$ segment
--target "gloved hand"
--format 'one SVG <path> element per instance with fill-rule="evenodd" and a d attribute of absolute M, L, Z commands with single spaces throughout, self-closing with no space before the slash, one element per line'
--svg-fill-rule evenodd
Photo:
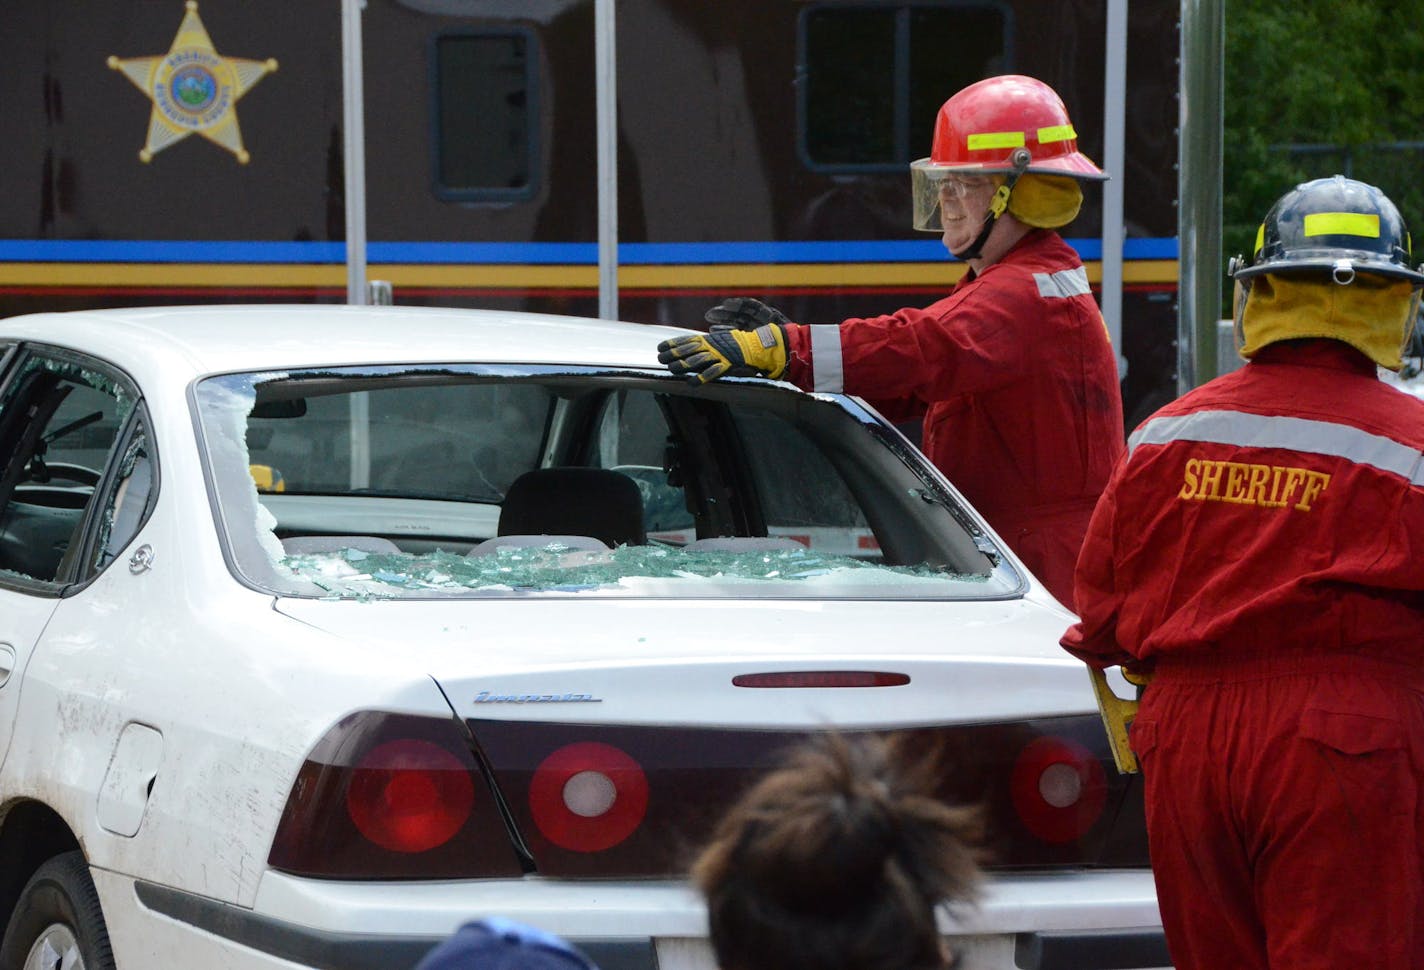
<path fill-rule="evenodd" d="M 711 331 L 715 332 L 727 330 L 755 330 L 760 327 L 769 324 L 783 325 L 791 322 L 781 311 L 757 299 L 748 297 L 731 297 L 706 311 L 704 318 L 711 326 Z"/>
<path fill-rule="evenodd" d="M 707 334 L 691 334 L 664 341 L 658 345 L 659 359 L 674 374 L 685 375 L 694 383 L 704 384 L 724 376 L 766 376 L 778 380 L 785 372 L 789 361 L 785 328 L 778 323 L 768 323 L 753 330 L 715 329 Z"/>

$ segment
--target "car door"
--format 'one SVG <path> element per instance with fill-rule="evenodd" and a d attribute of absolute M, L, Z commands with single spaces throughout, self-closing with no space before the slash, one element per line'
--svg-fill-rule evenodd
<path fill-rule="evenodd" d="M 0 588 L 0 759 L 8 746 L 9 726 L 12 720 L 19 690 L 19 664 L 39 635 L 58 602 L 57 597 L 28 595 L 18 592 L 6 581 Z M 0 387 L 8 387 L 3 378 L 11 373 L 10 365 L 18 352 L 13 343 L 3 347 L 3 366 L 0 370 Z M 0 400 L 0 421 L 8 420 L 13 410 L 8 394 Z M 9 449 L 0 453 L 0 461 L 4 461 Z M 0 449 L 6 446 L 0 441 Z"/>
<path fill-rule="evenodd" d="M 26 346 L 10 350 L 0 392 L 0 761 L 8 750 L 23 671 L 33 648 L 65 592 L 87 573 L 77 554 L 113 530 L 107 517 L 99 530 L 100 516 L 108 516 L 115 489 L 101 487 L 106 480 L 112 483 L 119 472 L 114 449 L 124 427 L 130 428 L 122 440 L 131 441 L 137 397 L 123 376 L 93 360 L 59 350 Z"/>

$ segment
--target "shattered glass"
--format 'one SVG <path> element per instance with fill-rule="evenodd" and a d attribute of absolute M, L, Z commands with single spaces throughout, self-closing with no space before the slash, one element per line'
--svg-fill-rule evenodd
<path fill-rule="evenodd" d="M 895 587 L 988 582 L 988 575 L 958 575 L 923 566 L 887 566 L 807 549 L 736 552 L 686 550 L 669 546 L 621 546 L 608 551 L 573 550 L 556 543 L 542 547 L 505 547 L 484 555 L 469 556 L 443 551 L 424 554 L 375 553 L 349 548 L 338 552 L 284 556 L 279 565 L 295 576 L 341 598 L 372 599 L 457 592 L 647 594 L 667 589 L 671 582 L 681 596 L 725 595 L 734 589 L 788 583 L 807 588 L 798 595 L 808 595 L 812 589 L 839 596 L 886 595 Z"/>
<path fill-rule="evenodd" d="M 23 363 L 19 375 L 35 370 L 43 370 L 54 373 L 70 381 L 96 390 L 114 399 L 116 423 L 121 424 L 132 410 L 135 402 L 125 386 L 115 381 L 106 374 L 83 367 L 75 363 L 36 355 Z"/>
<path fill-rule="evenodd" d="M 143 504 L 147 501 L 152 482 L 151 472 L 148 468 L 148 450 L 146 434 L 141 430 L 134 437 L 120 459 L 116 474 L 120 486 L 113 491 L 103 512 L 97 546 L 101 552 L 105 564 L 113 559 L 117 553 L 133 536 L 140 524 Z M 128 515 L 120 516 L 121 509 L 126 509 Z M 139 483 L 137 490 L 132 487 L 136 479 Z M 131 490 L 139 494 L 128 495 Z M 115 535 L 116 524 L 119 530 Z"/>
<path fill-rule="evenodd" d="M 204 431 L 210 456 L 218 467 L 228 470 L 228 474 L 215 476 L 220 508 L 228 534 L 240 557 L 249 562 L 280 559 L 284 553 L 274 532 L 277 522 L 268 509 L 260 503 L 250 471 L 248 449 L 246 441 L 247 418 L 256 400 L 255 386 L 263 382 L 282 378 L 281 373 L 259 373 L 235 376 L 224 381 L 206 381 L 199 399 Z M 253 556 L 253 544 L 261 552 Z"/>

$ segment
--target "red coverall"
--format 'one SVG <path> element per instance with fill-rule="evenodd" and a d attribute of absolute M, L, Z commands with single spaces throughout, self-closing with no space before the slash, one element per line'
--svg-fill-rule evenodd
<path fill-rule="evenodd" d="M 1069 651 L 1097 667 L 1132 661 L 1155 670 L 1130 733 L 1145 780 L 1148 833 L 1167 939 L 1177 970 L 1250 970 L 1254 968 L 1403 970 L 1424 967 L 1424 800 L 1424 454 L 1424 403 L 1378 381 L 1374 364 L 1346 344 L 1329 340 L 1294 340 L 1267 345 L 1242 370 L 1209 383 L 1162 409 L 1138 429 L 1093 518 L 1077 572 L 1078 622 L 1061 641 Z"/>
<path fill-rule="evenodd" d="M 1093 507 L 1124 448 L 1123 418 L 1116 361 L 1079 257 L 1054 231 L 1034 229 L 1000 260 L 961 279 L 947 297 L 924 309 L 907 309 L 876 318 L 854 318 L 835 326 L 787 326 L 791 366 L 784 378 L 805 389 L 860 395 L 895 423 L 923 418 L 922 448 L 931 460 L 965 495 L 1056 598 L 1072 608 L 1073 569 Z"/>

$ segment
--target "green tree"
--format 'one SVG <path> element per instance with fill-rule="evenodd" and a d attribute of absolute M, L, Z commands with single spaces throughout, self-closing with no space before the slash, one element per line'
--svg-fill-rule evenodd
<path fill-rule="evenodd" d="M 1377 185 L 1395 202 L 1418 237 L 1424 240 L 1424 28 L 1424 0 L 1227 0 L 1225 8 L 1225 68 L 1223 253 L 1250 253 L 1260 221 L 1274 200 L 1300 181 L 1341 173 Z M 1424 246 L 1416 246 L 1416 257 L 1424 260 Z"/>

